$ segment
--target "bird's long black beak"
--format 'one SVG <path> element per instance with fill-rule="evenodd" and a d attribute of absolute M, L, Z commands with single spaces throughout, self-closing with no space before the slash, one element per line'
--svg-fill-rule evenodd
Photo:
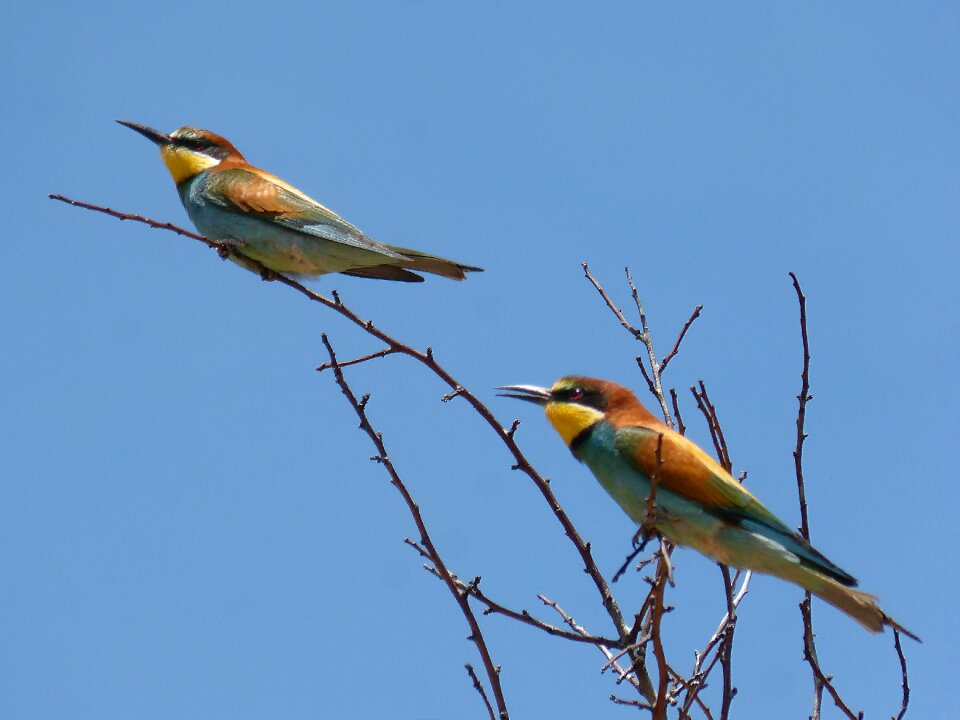
<path fill-rule="evenodd" d="M 150 140 L 159 146 L 168 145 L 171 141 L 171 137 L 168 135 L 146 126 L 122 120 L 117 120 L 116 122 L 137 132 Z"/>
<path fill-rule="evenodd" d="M 527 401 L 535 404 L 543 406 L 551 401 L 551 394 L 549 389 L 537 386 L 527 385 L 516 385 L 512 386 L 500 386 L 495 389 L 509 392 L 497 393 L 501 396 Z"/>

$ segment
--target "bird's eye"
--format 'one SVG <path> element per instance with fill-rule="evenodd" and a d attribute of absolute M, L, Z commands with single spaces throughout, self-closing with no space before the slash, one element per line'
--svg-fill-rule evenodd
<path fill-rule="evenodd" d="M 584 392 L 582 388 L 577 387 L 570 390 L 569 398 L 571 402 L 577 402 L 581 400 L 584 396 Z"/>
<path fill-rule="evenodd" d="M 203 152 L 205 148 L 204 144 L 199 142 L 194 142 L 196 143 L 193 143 L 192 149 L 198 152 Z"/>

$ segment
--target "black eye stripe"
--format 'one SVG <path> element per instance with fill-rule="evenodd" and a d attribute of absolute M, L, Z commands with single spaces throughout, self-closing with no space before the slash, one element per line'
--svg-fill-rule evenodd
<path fill-rule="evenodd" d="M 578 386 L 570 388 L 564 388 L 557 390 L 552 393 L 554 399 L 559 402 L 572 403 L 582 405 L 603 411 L 606 406 L 606 401 L 602 393 L 596 390 L 585 389 L 585 388 Z"/>

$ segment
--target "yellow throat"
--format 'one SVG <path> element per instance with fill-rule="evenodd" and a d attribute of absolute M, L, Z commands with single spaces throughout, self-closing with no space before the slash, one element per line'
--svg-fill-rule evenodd
<path fill-rule="evenodd" d="M 570 403 L 550 402 L 544 407 L 547 418 L 569 447 L 575 438 L 583 431 L 604 418 L 603 413 L 593 408 L 582 405 Z"/>
<path fill-rule="evenodd" d="M 218 165 L 220 161 L 202 153 L 194 152 L 182 146 L 170 145 L 165 145 L 160 148 L 163 161 L 177 184 L 205 170 Z"/>

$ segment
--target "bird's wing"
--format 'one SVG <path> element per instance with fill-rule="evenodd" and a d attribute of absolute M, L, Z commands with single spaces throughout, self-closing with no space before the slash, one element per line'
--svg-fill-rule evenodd
<path fill-rule="evenodd" d="M 386 256 L 401 259 L 405 257 L 382 244 L 366 236 L 357 228 L 338 215 L 295 188 L 269 173 L 250 166 L 223 169 L 209 174 L 203 193 L 206 200 L 230 209 L 274 223 L 287 229 L 298 231 L 324 239 L 380 253 Z"/>
<path fill-rule="evenodd" d="M 618 428 L 616 436 L 617 448 L 639 472 L 649 478 L 656 472 L 658 486 L 697 503 L 710 512 L 746 529 L 774 540 L 796 555 L 801 563 L 827 575 L 845 585 L 856 585 L 856 580 L 811 546 L 809 542 L 779 519 L 696 444 L 672 430 L 632 425 Z M 660 453 L 661 463 L 657 463 L 658 436 L 662 435 Z"/>
<path fill-rule="evenodd" d="M 778 531 L 792 535 L 793 531 L 768 510 L 712 458 L 692 441 L 667 428 L 661 430 L 639 426 L 628 426 L 617 429 L 616 444 L 621 453 L 646 477 L 657 476 L 658 486 L 722 514 L 730 514 L 755 520 Z M 661 462 L 657 464 L 658 437 L 662 434 Z"/>

